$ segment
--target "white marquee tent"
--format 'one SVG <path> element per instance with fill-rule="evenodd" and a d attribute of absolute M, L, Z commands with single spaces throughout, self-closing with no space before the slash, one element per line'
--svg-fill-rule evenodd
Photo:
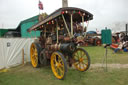
<path fill-rule="evenodd" d="M 34 38 L 0 38 L 0 69 L 7 68 L 14 66 L 16 66 L 22 64 L 23 60 L 23 55 L 22 53 L 24 48 L 24 61 L 26 62 L 30 61 L 30 46 L 31 44 L 34 40 Z"/>

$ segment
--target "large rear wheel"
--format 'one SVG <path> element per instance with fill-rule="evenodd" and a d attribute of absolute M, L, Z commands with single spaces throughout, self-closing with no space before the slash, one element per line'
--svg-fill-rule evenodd
<path fill-rule="evenodd" d="M 65 77 L 67 70 L 67 65 L 64 57 L 62 53 L 58 52 L 53 52 L 51 56 L 51 66 L 53 73 L 57 79 L 63 79 Z"/>
<path fill-rule="evenodd" d="M 73 65 L 77 70 L 81 71 L 85 71 L 89 68 L 90 64 L 90 58 L 87 52 L 82 48 L 77 48 L 74 52 L 72 56 L 74 61 Z"/>
<path fill-rule="evenodd" d="M 39 56 L 39 50 L 40 52 L 39 48 L 40 49 L 36 43 L 32 43 L 31 46 L 30 51 L 31 63 L 34 68 L 40 67 L 39 66 L 39 58 L 38 60 Z"/>
<path fill-rule="evenodd" d="M 48 61 L 45 54 L 45 49 L 43 49 L 40 54 L 39 60 L 41 65 L 42 66 L 46 66 L 48 63 Z"/>

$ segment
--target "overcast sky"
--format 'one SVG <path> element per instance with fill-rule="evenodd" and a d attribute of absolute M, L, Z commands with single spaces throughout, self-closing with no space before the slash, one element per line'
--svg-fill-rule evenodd
<path fill-rule="evenodd" d="M 70 7 L 76 7 L 84 9 L 88 11 L 94 15 L 94 19 L 91 21 L 90 21 L 89 25 L 88 30 L 96 30 L 96 28 L 99 30 L 105 28 L 103 27 L 107 27 L 116 30 L 114 29 L 121 30 L 125 30 L 125 24 L 128 23 L 128 0 L 68 0 L 69 6 Z M 16 28 L 21 21 L 27 19 L 36 15 L 39 14 L 38 4 L 38 0 L 0 0 L 0 28 Z M 44 5 L 44 9 L 43 12 L 47 12 L 49 14 L 61 7 L 62 7 L 62 0 L 40 0 L 43 4 Z"/>

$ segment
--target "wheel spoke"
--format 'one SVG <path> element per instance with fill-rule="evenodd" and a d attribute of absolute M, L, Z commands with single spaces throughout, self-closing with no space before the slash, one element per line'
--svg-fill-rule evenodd
<path fill-rule="evenodd" d="M 54 59 L 56 64 L 58 63 L 56 59 L 58 58 L 56 57 L 58 56 L 54 55 Z"/>
<path fill-rule="evenodd" d="M 88 60 L 87 57 L 86 58 L 84 55 L 83 60 Z"/>
<path fill-rule="evenodd" d="M 55 69 L 58 74 L 58 69 L 56 65 L 55 68 Z"/>
<path fill-rule="evenodd" d="M 75 65 L 78 69 L 80 66 L 80 62 L 76 62 L 78 63 L 75 63 Z"/>
<path fill-rule="evenodd" d="M 80 61 L 76 62 L 73 64 L 77 65 L 80 63 L 78 62 Z"/>
<path fill-rule="evenodd" d="M 81 51 L 83 53 L 82 56 L 85 56 L 85 53 Z"/>
<path fill-rule="evenodd" d="M 37 54 L 37 50 L 35 48 L 34 52 L 35 56 L 39 55 Z"/>
<path fill-rule="evenodd" d="M 61 58 L 58 62 L 59 62 L 59 64 L 63 65 L 63 62 Z"/>
<path fill-rule="evenodd" d="M 84 70 L 88 65 L 82 62 L 83 64 Z"/>
<path fill-rule="evenodd" d="M 33 53 L 35 49 L 34 48 L 33 46 L 32 49 Z"/>
<path fill-rule="evenodd" d="M 37 60 L 38 59 L 36 55 L 34 56 L 34 60 Z"/>
<path fill-rule="evenodd" d="M 79 56 L 78 55 L 74 55 L 74 59 L 78 58 L 76 59 L 79 60 Z"/>
<path fill-rule="evenodd" d="M 81 61 L 83 69 L 85 69 L 85 64 L 82 62 Z"/>
<path fill-rule="evenodd" d="M 58 55 L 58 63 L 62 62 L 61 61 L 61 59 Z"/>
<path fill-rule="evenodd" d="M 59 71 L 57 67 L 56 70 L 57 76 L 59 73 Z"/>
<path fill-rule="evenodd" d="M 81 70 L 81 62 L 79 62 L 79 67 Z"/>
<path fill-rule="evenodd" d="M 77 59 L 79 60 L 79 55 L 77 55 Z M 78 53 L 77 52 L 77 54 L 78 54 Z"/>
<path fill-rule="evenodd" d="M 64 70 L 62 69 L 61 68 L 60 66 L 59 70 L 62 76 L 64 74 Z"/>
<path fill-rule="evenodd" d="M 80 51 L 80 58 L 84 57 L 82 55 L 82 51 Z"/>
<path fill-rule="evenodd" d="M 85 68 L 83 63 L 81 61 L 80 66 L 80 70 L 84 70 Z"/>
<path fill-rule="evenodd" d="M 34 58 L 34 56 L 36 55 L 32 54 L 32 58 Z"/>
<path fill-rule="evenodd" d="M 88 60 L 83 60 L 83 63 L 88 63 Z"/>

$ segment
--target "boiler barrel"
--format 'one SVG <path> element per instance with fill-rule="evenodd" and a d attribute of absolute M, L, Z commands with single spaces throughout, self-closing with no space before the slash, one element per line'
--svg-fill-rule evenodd
<path fill-rule="evenodd" d="M 68 43 L 66 44 L 61 44 L 60 46 L 60 50 L 64 52 L 73 52 L 76 48 L 76 46 L 72 43 Z"/>

